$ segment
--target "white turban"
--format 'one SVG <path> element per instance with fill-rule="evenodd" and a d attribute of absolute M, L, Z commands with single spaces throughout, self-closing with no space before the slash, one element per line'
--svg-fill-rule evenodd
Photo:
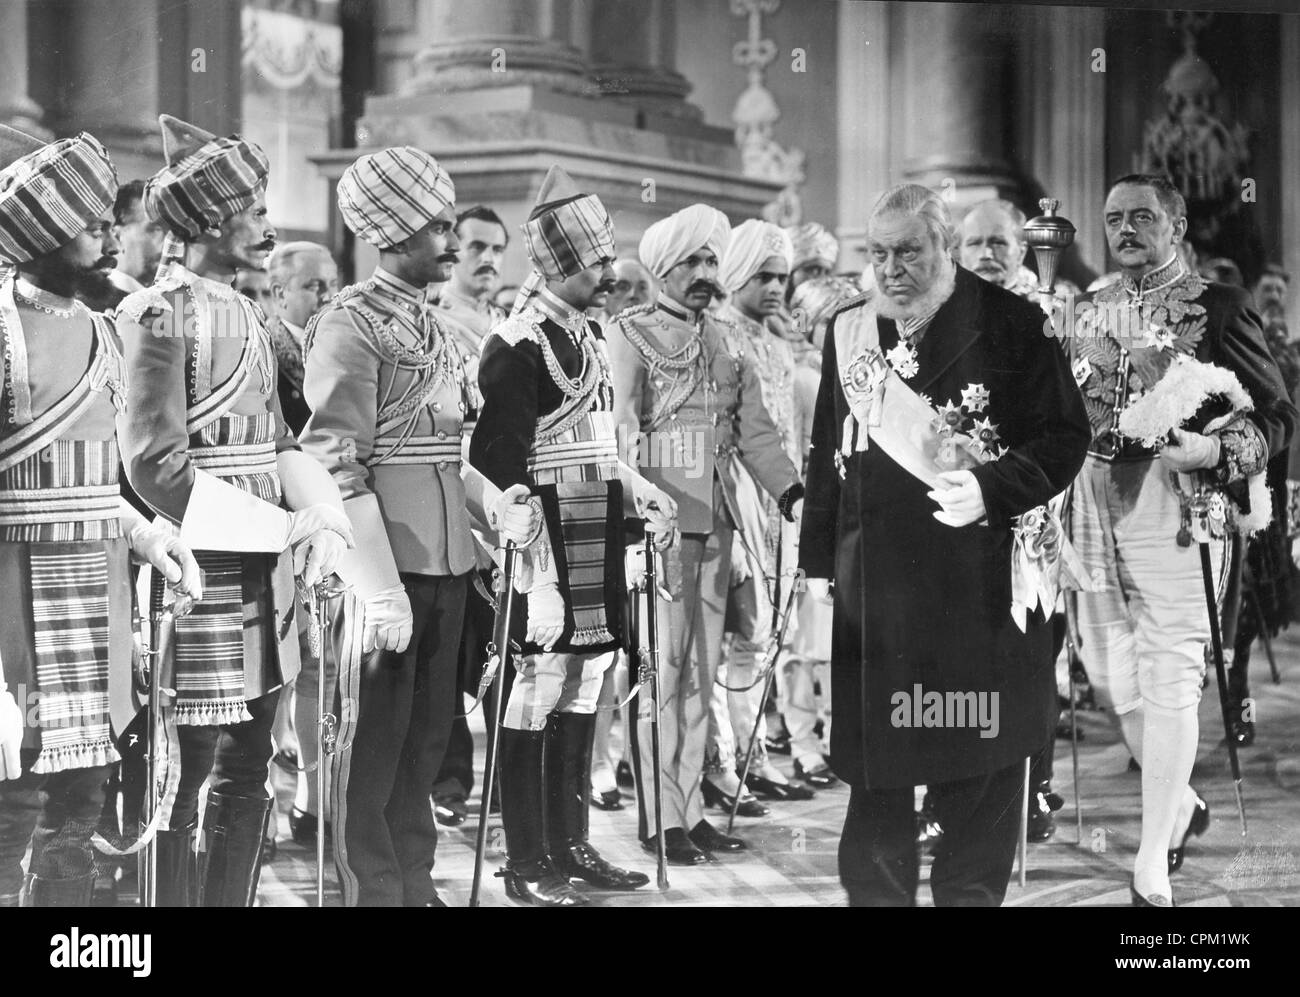
<path fill-rule="evenodd" d="M 780 227 L 769 222 L 758 220 L 748 220 L 734 229 L 731 233 L 727 248 L 721 259 L 719 280 L 724 289 L 730 294 L 737 291 L 759 272 L 766 261 L 774 256 L 784 258 L 788 268 L 792 262 L 793 251 L 789 235 Z"/>
<path fill-rule="evenodd" d="M 730 233 L 730 223 L 723 213 L 706 204 L 693 204 L 650 226 L 640 240 L 639 253 L 641 261 L 657 279 L 661 279 L 673 267 L 701 249 L 709 249 L 721 259 Z"/>

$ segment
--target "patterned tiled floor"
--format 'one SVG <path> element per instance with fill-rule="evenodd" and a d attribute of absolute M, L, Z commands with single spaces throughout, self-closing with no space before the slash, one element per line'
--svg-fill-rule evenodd
<path fill-rule="evenodd" d="M 1300 905 L 1300 640 L 1282 639 L 1276 647 L 1282 674 L 1281 685 L 1271 685 L 1261 647 L 1256 649 L 1254 673 L 1259 722 L 1259 740 L 1242 754 L 1250 834 L 1243 839 L 1237 820 L 1213 681 L 1201 705 L 1201 746 L 1193 782 L 1210 803 L 1213 819 L 1209 832 L 1190 844 L 1185 869 L 1174 878 L 1177 903 L 1192 906 L 1255 905 Z M 1082 845 L 1077 844 L 1068 741 L 1058 742 L 1056 788 L 1067 800 L 1053 841 L 1030 847 L 1025 887 L 1013 878 L 1005 903 L 1018 906 L 1087 906 L 1127 904 L 1129 873 L 1138 833 L 1139 775 L 1127 771 L 1128 755 L 1106 713 L 1081 712 Z M 670 867 L 671 888 L 661 894 L 652 885 L 634 893 L 593 895 L 603 906 L 833 906 L 845 903 L 836 872 L 836 845 L 849 793 L 841 786 L 803 804 L 773 804 L 770 818 L 738 822 L 738 831 L 752 843 L 753 851 L 696 868 Z M 284 815 L 280 817 L 278 857 L 264 869 L 259 901 L 262 905 L 299 906 L 314 903 L 314 855 L 291 842 Z M 454 907 L 467 904 L 476 824 L 473 817 L 463 827 L 443 830 L 434 876 L 442 897 Z M 614 813 L 591 811 L 592 840 L 609 860 L 654 874 L 652 859 L 641 851 L 635 839 L 635 812 L 629 798 L 627 810 Z M 490 875 L 503 861 L 499 852 L 490 856 L 483 894 L 485 905 L 509 906 L 499 880 Z M 332 867 L 327 874 L 327 905 L 340 903 Z M 918 902 L 931 904 L 928 888 L 923 881 Z M 285 810 L 288 806 L 286 785 L 280 795 Z M 725 824 L 725 815 L 713 814 L 714 823 Z"/>

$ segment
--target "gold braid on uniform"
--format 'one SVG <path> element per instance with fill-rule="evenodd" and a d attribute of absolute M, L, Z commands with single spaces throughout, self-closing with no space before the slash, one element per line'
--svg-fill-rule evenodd
<path fill-rule="evenodd" d="M 704 372 L 700 362 L 703 357 L 701 338 L 697 334 L 673 354 L 664 354 L 650 344 L 635 327 L 630 320 L 634 315 L 648 313 L 654 306 L 641 306 L 641 309 L 628 309 L 621 313 L 617 320 L 625 337 L 646 363 L 649 375 L 668 374 L 671 385 L 648 420 L 649 428 L 654 428 L 671 419 L 704 380 Z M 688 377 L 682 378 L 677 375 L 688 371 Z"/>

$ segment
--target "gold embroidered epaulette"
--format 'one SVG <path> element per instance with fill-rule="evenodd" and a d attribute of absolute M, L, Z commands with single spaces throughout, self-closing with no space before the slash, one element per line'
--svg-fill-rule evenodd
<path fill-rule="evenodd" d="M 174 273 L 167 273 L 151 286 L 130 293 L 116 306 L 115 313 L 120 316 L 124 316 L 137 323 L 141 323 L 143 316 L 150 312 L 165 314 L 173 311 L 173 307 L 169 298 L 171 294 L 186 285 L 184 280 Z"/>
<path fill-rule="evenodd" d="M 540 344 L 545 337 L 540 324 L 546 319 L 541 312 L 531 307 L 526 307 L 518 313 L 509 317 L 494 327 L 488 335 L 498 336 L 508 345 L 512 347 L 527 339 Z"/>
<path fill-rule="evenodd" d="M 832 318 L 846 311 L 860 306 L 870 300 L 873 294 L 871 291 L 864 291 L 839 305 L 832 314 Z"/>

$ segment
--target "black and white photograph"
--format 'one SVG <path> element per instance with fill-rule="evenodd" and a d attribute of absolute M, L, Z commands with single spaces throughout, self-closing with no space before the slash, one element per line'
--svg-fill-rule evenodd
<path fill-rule="evenodd" d="M 0 0 L 0 908 L 72 908 L 0 918 L 30 941 L 37 968 L 103 968 L 147 976 L 180 907 L 1203 907 L 1220 914 L 1170 932 L 1112 914 L 1088 944 L 1098 970 L 1240 971 L 1265 964 L 1232 908 L 1300 906 L 1300 15 L 1286 2 L 1077 4 L 826 0 Z M 1024 980 L 1047 969 L 1026 952 Z"/>

